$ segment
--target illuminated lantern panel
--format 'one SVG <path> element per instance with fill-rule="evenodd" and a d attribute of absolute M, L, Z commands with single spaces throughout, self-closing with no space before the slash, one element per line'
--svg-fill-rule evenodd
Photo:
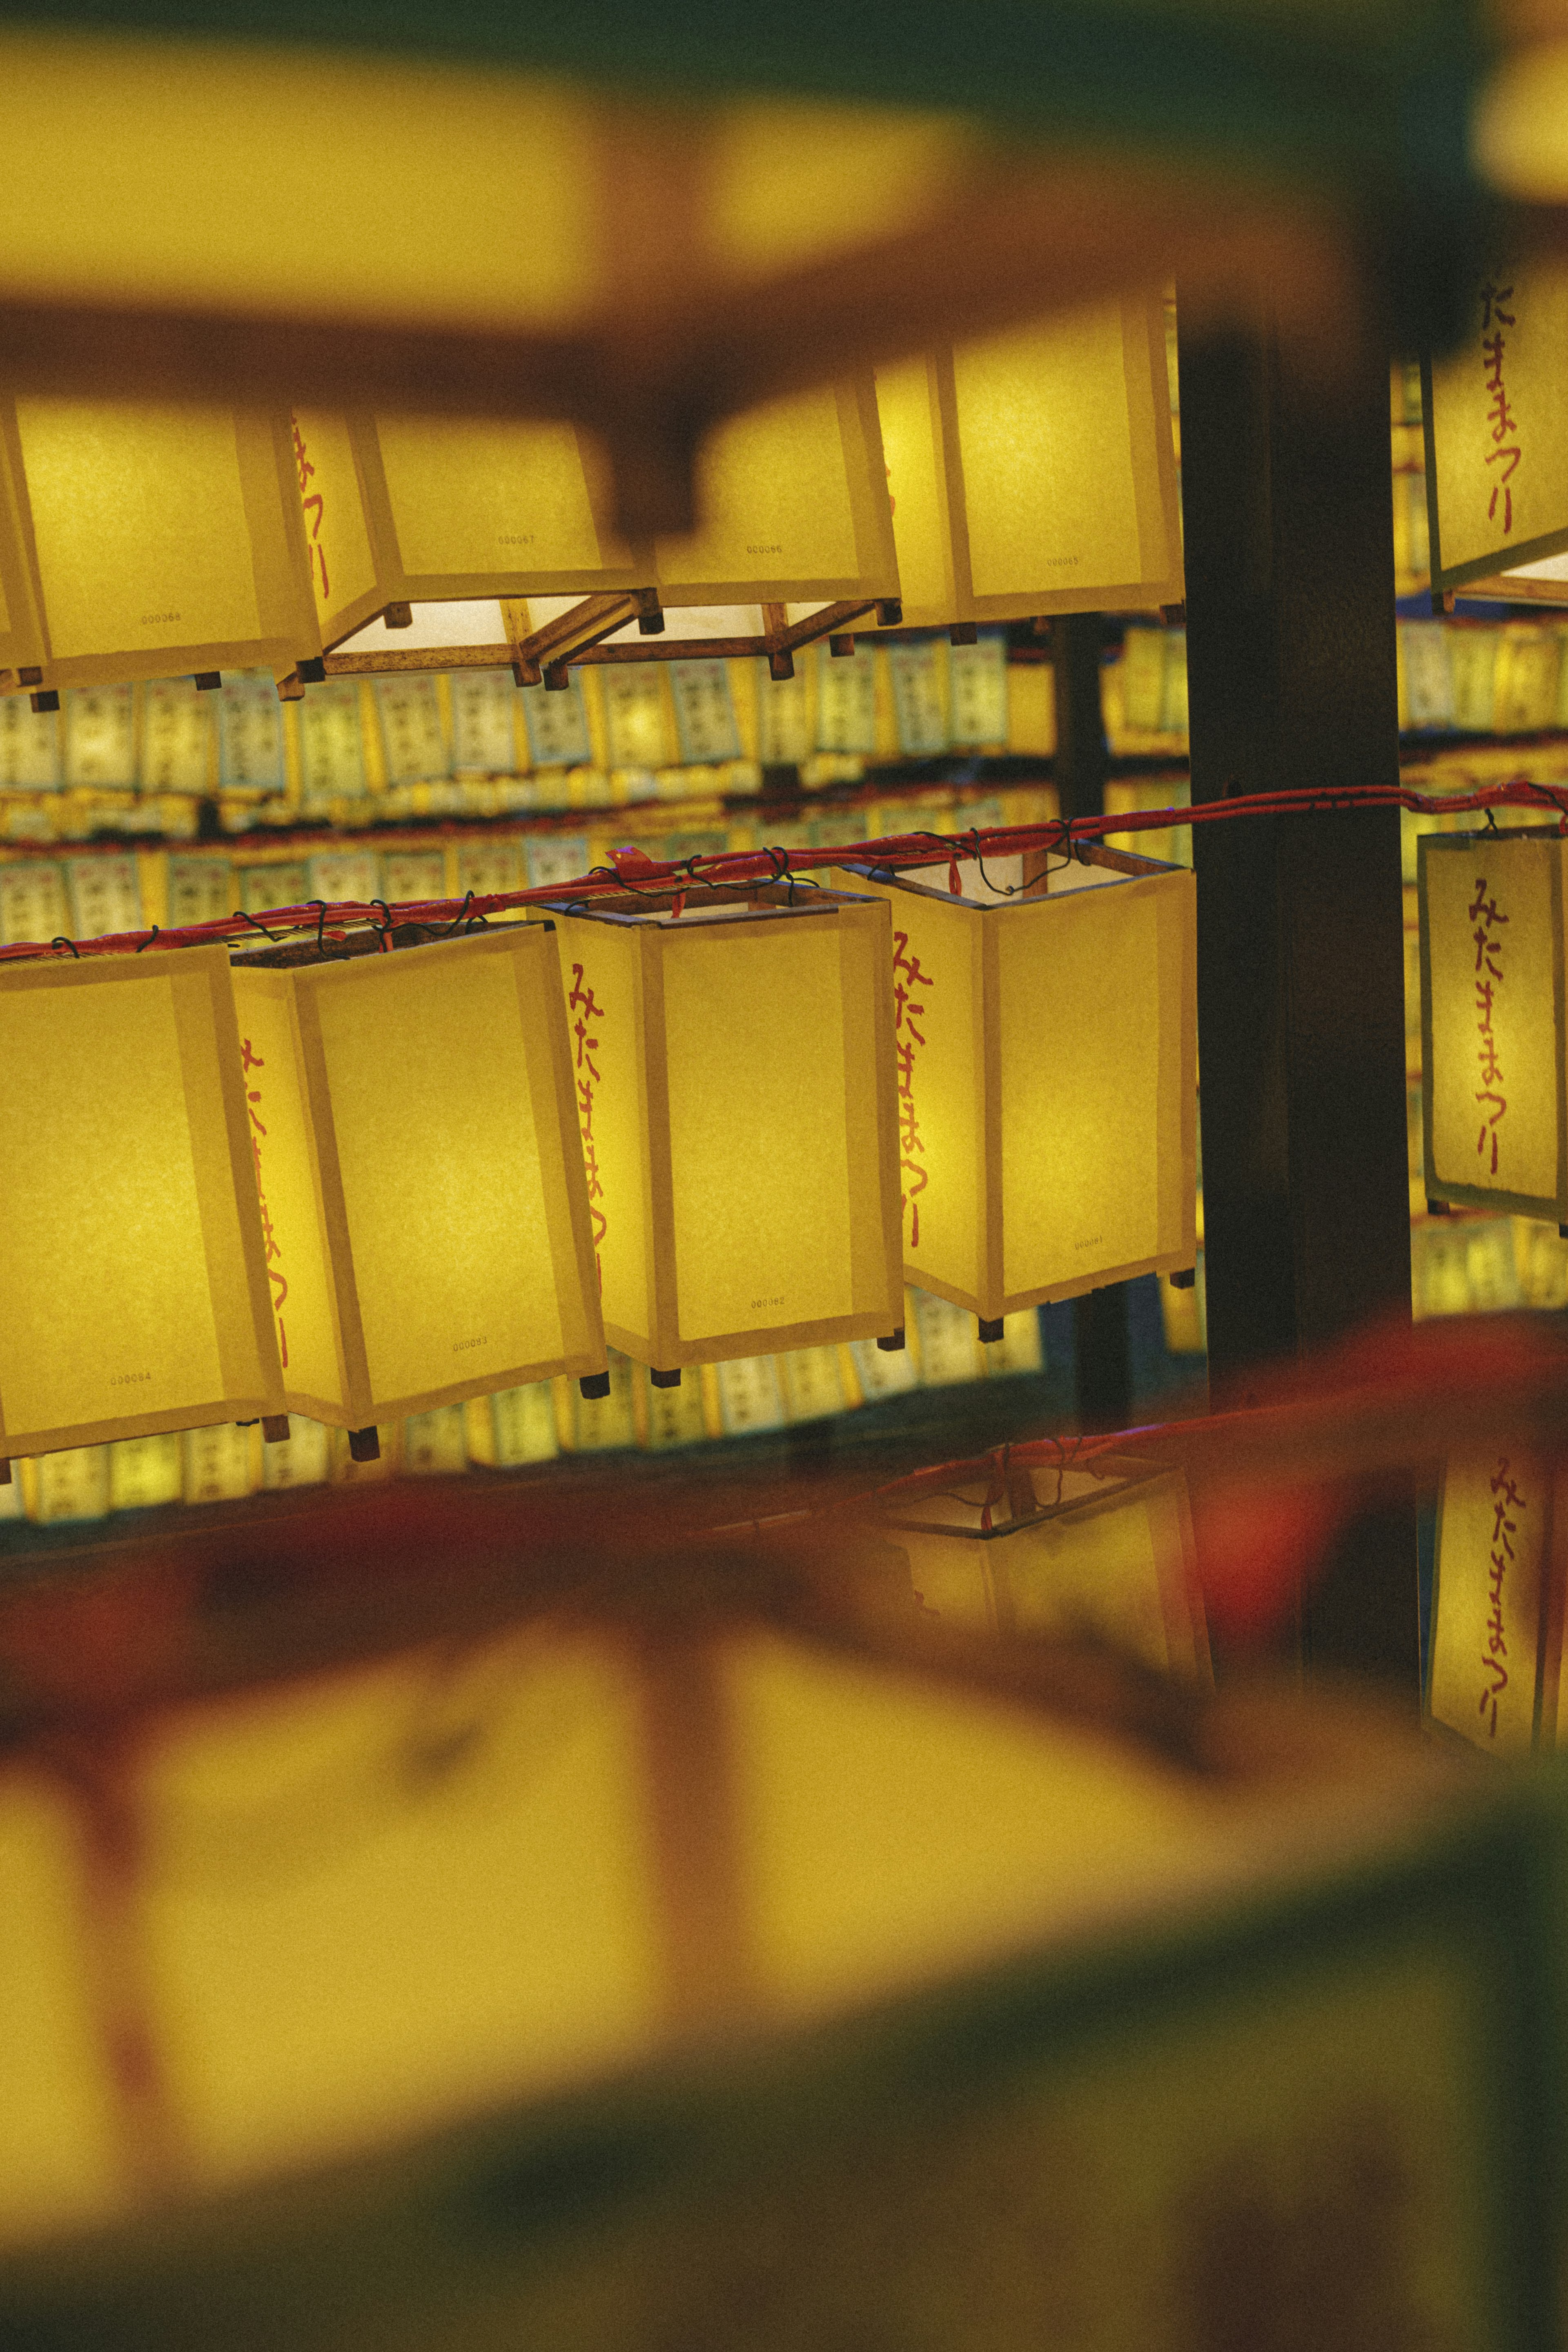
<path fill-rule="evenodd" d="M 1156 1668 L 1189 1678 L 1210 1679 L 1208 1643 L 1184 1476 L 1157 1462 L 1106 1454 L 1082 1468 L 1008 1464 L 1007 1475 L 889 1499 L 885 1527 L 908 1557 L 913 1585 L 924 1606 L 950 1622 L 1004 1635 L 1018 1633 L 1060 1639 L 1084 1637 L 1107 1643 Z"/>
<path fill-rule="evenodd" d="M 0 968 L 0 1457 L 31 1454 L 284 1412 L 240 1070 L 234 994 L 226 950 L 215 947 L 142 956 L 16 962 Z"/>
<path fill-rule="evenodd" d="M 649 579 L 651 559 L 637 563 L 610 528 L 605 472 L 593 439 L 569 424 L 448 419 L 299 410 L 292 418 L 293 451 L 317 615 L 324 644 L 336 645 L 392 603 L 521 596 L 627 588 Z"/>
<path fill-rule="evenodd" d="M 560 1373 L 598 1373 L 605 1362 L 553 934 L 537 923 L 392 953 L 288 969 L 247 965 L 235 970 L 242 1059 L 288 1410 L 353 1431 Z"/>
<path fill-rule="evenodd" d="M 1568 1524 L 1559 1473 L 1551 1463 L 1507 1444 L 1447 1461 L 1439 1507 L 1426 1700 L 1428 1717 L 1492 1754 L 1508 1755 L 1558 1744 L 1564 1597 L 1568 1579 L 1560 1530 Z"/>
<path fill-rule="evenodd" d="M 1437 590 L 1518 567 L 1568 547 L 1568 389 L 1562 357 L 1568 345 L 1568 272 L 1558 259 L 1489 268 L 1469 289 L 1465 331 L 1455 352 L 1426 371 L 1424 404 L 1432 586 Z"/>
<path fill-rule="evenodd" d="M 1568 1223 L 1563 987 L 1563 860 L 1568 846 L 1555 832 L 1423 835 L 1417 845 L 1423 1035 L 1425 1178 L 1428 1198 Z"/>
<path fill-rule="evenodd" d="M 20 522 L 25 564 L 10 551 L 0 552 L 0 586 L 7 604 L 14 667 L 38 666 L 46 687 L 268 667 L 285 667 L 320 649 L 285 414 L 199 404 L 18 397 L 0 402 L 0 429 L 11 478 L 0 532 Z M 30 602 L 35 645 L 23 647 L 20 614 Z"/>
<path fill-rule="evenodd" d="M 1017 1309 L 1140 1275 L 1189 1268 L 1195 1260 L 1195 911 L 1192 872 L 1109 850 L 1088 849 L 1073 859 L 958 861 L 954 897 L 940 866 L 891 877 L 855 870 L 841 879 L 885 898 L 891 912 L 892 1032 L 899 1113 L 904 1270 L 910 1283 L 971 1309 L 987 1326 Z"/>
<path fill-rule="evenodd" d="M 677 900 L 650 893 L 555 910 L 606 1335 L 612 1346 L 660 1370 L 845 1339 L 891 1335 L 902 1321 L 887 913 L 873 899 L 782 887 Z"/>
<path fill-rule="evenodd" d="M 1163 301 L 1136 295 L 877 371 L 877 388 L 906 623 L 928 625 L 1005 620 L 1049 612 L 1151 608 L 1179 602 L 1184 594 Z"/>

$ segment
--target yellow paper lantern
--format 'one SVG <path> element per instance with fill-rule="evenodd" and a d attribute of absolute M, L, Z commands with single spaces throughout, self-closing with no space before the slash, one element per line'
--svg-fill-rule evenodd
<path fill-rule="evenodd" d="M 1446 1465 L 1439 1504 L 1426 1699 L 1428 1717 L 1491 1754 L 1505 1756 L 1558 1745 L 1564 1604 L 1568 1577 L 1563 1549 L 1568 1509 L 1560 1469 L 1549 1461 L 1507 1444 L 1450 1459 Z"/>
<path fill-rule="evenodd" d="M 891 492 L 904 620 L 924 625 L 991 623 L 1044 613 L 1152 608 L 1181 602 L 1184 593 L 1163 302 L 1157 298 L 1130 296 L 980 341 L 943 347 L 923 359 L 877 370 L 878 402 Z"/>
<path fill-rule="evenodd" d="M 19 396 L 0 402 L 0 433 L 10 478 L 0 526 L 19 520 L 25 563 L 13 551 L 0 553 L 0 577 L 12 629 L 8 665 L 41 688 L 195 672 L 204 682 L 229 667 L 287 667 L 320 649 L 286 419 L 282 413 L 174 403 L 98 402 Z"/>
<path fill-rule="evenodd" d="M 1568 269 L 1552 259 L 1489 267 L 1470 288 L 1465 334 L 1455 354 L 1423 369 L 1431 583 L 1436 592 L 1549 557 L 1568 546 L 1568 397 L 1563 380 L 1563 353 L 1568 346 Z"/>
<path fill-rule="evenodd" d="M 902 1324 L 902 1285 L 898 1249 L 897 1143 L 886 911 L 868 897 L 764 887 L 750 892 L 707 891 L 678 915 L 669 894 L 633 895 L 555 909 L 606 1334 L 615 1349 L 678 1380 L 679 1367 L 859 1337 L 890 1337 Z"/>
<path fill-rule="evenodd" d="M 0 971 L 0 1456 L 32 1454 L 285 1412 L 239 1066 L 234 996 L 226 950 L 215 947 L 142 956 L 13 962 Z"/>
<path fill-rule="evenodd" d="M 640 565 L 610 528 L 605 469 L 592 437 L 568 424 L 460 420 L 300 410 L 292 416 L 293 456 L 322 642 L 335 646 L 388 606 L 405 603 L 611 591 L 647 583 L 652 565 L 645 550 Z"/>
<path fill-rule="evenodd" d="M 888 1496 L 879 1523 L 907 1556 L 914 1587 L 923 1605 L 943 1620 L 995 1633 L 1096 1639 L 1120 1648 L 1151 1666 L 1191 1679 L 1210 1679 L 1208 1643 L 1185 1481 L 1182 1472 L 1157 1460 L 1110 1453 L 1089 1455 L 1080 1466 L 1065 1448 L 1061 1460 L 1045 1465 L 1007 1459 L 1005 1475 Z"/>
<path fill-rule="evenodd" d="M 1007 1313 L 1145 1273 L 1188 1269 L 1195 1260 L 1195 898 L 1192 872 L 1105 848 L 1084 848 L 1071 860 L 1016 857 L 958 862 L 956 898 L 941 866 L 886 875 L 857 868 L 841 878 L 886 899 L 891 912 L 890 996 L 900 1126 L 904 1270 L 910 1283 L 977 1314 L 984 1338 L 999 1338 Z"/>
<path fill-rule="evenodd" d="M 1568 1223 L 1568 1153 L 1565 1149 L 1568 1062 L 1564 1051 L 1563 944 L 1564 842 L 1553 830 L 1422 835 L 1416 845 L 1421 963 L 1424 1153 L 1427 1198 Z"/>
<path fill-rule="evenodd" d="M 554 938 L 547 925 L 532 924 L 383 955 L 283 969 L 255 964 L 236 969 L 241 1052 L 288 1410 L 355 1433 L 471 1397 L 563 1373 L 599 1374 L 605 1363 Z"/>

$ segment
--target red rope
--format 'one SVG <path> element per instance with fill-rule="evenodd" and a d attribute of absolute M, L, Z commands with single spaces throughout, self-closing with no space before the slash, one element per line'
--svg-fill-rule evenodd
<path fill-rule="evenodd" d="M 183 928 L 141 930 L 72 942 L 16 943 L 0 948 L 0 961 L 62 953 L 109 954 L 255 940 L 259 925 L 278 933 L 350 925 L 383 929 L 400 922 L 453 927 L 463 919 L 623 893 L 634 882 L 639 892 L 689 889 L 694 883 L 730 887 L 780 881 L 793 873 L 852 865 L 952 867 L 954 859 L 997 858 L 1036 851 L 1068 855 L 1075 845 L 1100 843 L 1106 835 L 1206 824 L 1247 817 L 1338 814 L 1386 806 L 1427 815 L 1478 814 L 1502 807 L 1537 809 L 1568 833 L 1568 787 L 1553 788 L 1521 779 L 1458 793 L 1428 794 L 1401 786 L 1292 788 L 1174 808 L 1119 813 L 944 835 L 927 830 L 832 847 L 724 852 L 660 863 L 635 851 L 574 881 L 503 893 L 394 903 L 340 902 L 322 910 L 321 902 L 230 917 Z"/>

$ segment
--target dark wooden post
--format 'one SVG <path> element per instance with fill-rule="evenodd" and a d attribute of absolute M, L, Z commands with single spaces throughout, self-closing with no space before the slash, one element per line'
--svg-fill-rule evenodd
<path fill-rule="evenodd" d="M 1301 1355 L 1376 1318 L 1410 1311 L 1399 814 L 1393 809 L 1196 827 L 1200 1065 L 1211 1399 L 1216 1408 L 1247 1402 L 1255 1367 Z M 1193 795 L 1196 803 L 1280 786 L 1396 782 L 1398 754 L 1387 353 L 1369 348 L 1327 383 L 1263 321 L 1222 340 L 1180 341 L 1180 377 Z M 1309 1664 L 1373 1674 L 1415 1696 L 1419 1668 L 1414 1517 L 1404 1510 L 1360 1524 L 1302 1608 L 1302 1647 Z"/>
<path fill-rule="evenodd" d="M 1056 702 L 1057 746 L 1053 770 L 1064 815 L 1103 814 L 1108 757 L 1101 696 L 1102 623 L 1099 614 L 1058 615 L 1052 621 L 1052 649 Z M 1126 1427 L 1131 1417 L 1129 1326 L 1124 1286 L 1111 1286 L 1085 1294 L 1074 1302 L 1075 1391 L 1078 1421 L 1083 1429 L 1111 1430 Z"/>

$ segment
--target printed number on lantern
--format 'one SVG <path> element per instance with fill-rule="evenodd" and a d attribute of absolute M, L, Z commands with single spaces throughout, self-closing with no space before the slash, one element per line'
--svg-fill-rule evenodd
<path fill-rule="evenodd" d="M 784 1303 L 783 1293 L 770 1297 L 753 1299 L 751 1303 L 752 1310 Z"/>

